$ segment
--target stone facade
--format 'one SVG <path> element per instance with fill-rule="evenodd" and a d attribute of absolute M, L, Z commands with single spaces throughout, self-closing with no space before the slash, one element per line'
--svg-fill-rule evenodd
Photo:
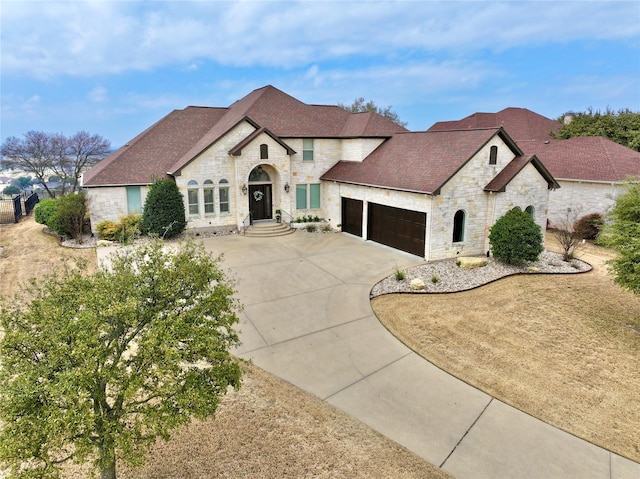
<path fill-rule="evenodd" d="M 626 191 L 624 184 L 618 183 L 613 183 L 561 180 L 557 180 L 562 188 L 552 191 L 549 196 L 549 226 L 561 228 L 565 227 L 581 217 L 591 213 L 597 213 L 606 214 L 615 204 L 615 200 Z"/>

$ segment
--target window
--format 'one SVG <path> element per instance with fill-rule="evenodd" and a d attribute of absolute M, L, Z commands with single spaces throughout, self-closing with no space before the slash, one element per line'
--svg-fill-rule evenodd
<path fill-rule="evenodd" d="M 319 209 L 321 206 L 321 193 L 320 184 L 298 184 L 296 187 L 296 209 L 307 209 L 308 207 L 311 209 Z"/>
<path fill-rule="evenodd" d="M 228 181 L 225 179 L 221 179 L 219 183 L 219 199 L 220 213 L 230 213 L 229 190 Z"/>
<path fill-rule="evenodd" d="M 496 165 L 497 163 L 497 155 L 498 147 L 496 146 L 491 146 L 490 151 L 489 165 Z"/>
<path fill-rule="evenodd" d="M 142 212 L 141 190 L 139 186 L 132 186 L 126 187 L 127 201 L 127 208 L 128 214 L 141 214 Z"/>
<path fill-rule="evenodd" d="M 314 140 L 312 139 L 303 139 L 303 161 L 313 161 L 314 159 Z"/>
<path fill-rule="evenodd" d="M 464 240 L 465 215 L 465 213 L 463 210 L 459 210 L 454 214 L 453 237 L 453 243 L 465 241 Z"/>
<path fill-rule="evenodd" d="M 260 147 L 260 159 L 268 159 L 268 145 L 266 144 L 261 144 Z"/>
<path fill-rule="evenodd" d="M 532 218 L 535 218 L 535 209 L 533 205 L 530 205 L 526 207 L 525 212 L 529 214 Z"/>
<path fill-rule="evenodd" d="M 310 184 L 310 208 L 312 209 L 316 209 L 320 208 L 320 184 Z"/>
<path fill-rule="evenodd" d="M 261 165 L 252 170 L 249 175 L 249 182 L 267 182 L 271 181 L 269 174 L 263 169 Z"/>
<path fill-rule="evenodd" d="M 307 209 L 307 184 L 297 184 L 296 187 L 296 209 L 300 210 L 301 209 Z"/>
<path fill-rule="evenodd" d="M 204 191 L 203 189 L 204 196 L 204 211 L 206 216 L 210 216 L 215 214 L 214 193 L 214 185 L 213 181 L 209 180 L 204 180 Z"/>
<path fill-rule="evenodd" d="M 190 180 L 187 185 L 188 187 L 187 191 L 188 203 L 188 210 L 190 216 L 199 216 L 198 188 L 197 189 L 198 183 L 194 180 Z"/>

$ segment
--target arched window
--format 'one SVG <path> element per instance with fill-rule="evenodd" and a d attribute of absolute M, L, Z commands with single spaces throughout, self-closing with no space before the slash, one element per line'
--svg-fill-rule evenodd
<path fill-rule="evenodd" d="M 454 214 L 453 235 L 453 243 L 464 241 L 465 214 L 464 210 L 459 210 Z"/>
<path fill-rule="evenodd" d="M 187 191 L 188 203 L 188 210 L 190 216 L 199 216 L 198 186 L 198 182 L 194 180 L 190 180 L 187 185 L 188 187 Z"/>
<path fill-rule="evenodd" d="M 215 214 L 214 193 L 214 184 L 212 180 L 206 179 L 203 184 L 204 210 L 206 216 L 211 216 Z"/>
<path fill-rule="evenodd" d="M 221 214 L 230 213 L 229 188 L 229 182 L 225 179 L 221 179 L 219 182 L 219 205 Z"/>
<path fill-rule="evenodd" d="M 526 207 L 525 212 L 529 214 L 532 218 L 535 218 L 535 207 L 532 205 L 530 205 Z"/>
<path fill-rule="evenodd" d="M 496 146 L 491 146 L 490 151 L 489 165 L 496 165 L 497 163 L 497 157 L 498 147 Z"/>
<path fill-rule="evenodd" d="M 252 170 L 249 175 L 249 182 L 267 182 L 271 181 L 269 174 L 263 169 L 261 165 Z"/>
<path fill-rule="evenodd" d="M 260 159 L 268 159 L 268 145 L 266 144 L 261 144 L 260 147 Z"/>

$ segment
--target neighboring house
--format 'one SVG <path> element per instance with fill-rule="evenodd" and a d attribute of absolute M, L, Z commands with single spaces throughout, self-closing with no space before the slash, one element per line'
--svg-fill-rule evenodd
<path fill-rule="evenodd" d="M 503 127 L 525 153 L 536 155 L 562 187 L 550 192 L 548 216 L 550 226 L 563 227 L 586 214 L 595 213 L 606 214 L 614 204 L 617 197 L 625 191 L 624 182 L 633 177 L 640 178 L 640 153 L 603 137 L 576 137 L 564 140 L 553 139 L 552 133 L 557 133 L 563 124 L 526 109 L 518 108 L 508 108 L 496 113 L 475 113 L 461 120 L 435 123 L 428 131 L 441 131 L 483 127 Z M 564 121 L 571 121 L 569 115 Z"/>
<path fill-rule="evenodd" d="M 184 196 L 189 230 L 239 229 L 247 225 L 250 213 L 254 220 L 272 220 L 277 209 L 294 218 L 309 215 L 323 217 L 334 228 L 415 254 L 430 260 L 465 254 L 488 254 L 488 233 L 495 220 L 515 205 L 528 210 L 540 226 L 545 226 L 549 190 L 559 186 L 536 155 L 526 155 L 502 127 L 440 132 L 412 132 L 374 113 L 351 113 L 337 106 L 307 105 L 269 85 L 254 91 L 226 108 L 191 107 L 174 111 L 85 173 L 82 184 L 87 190 L 93 230 L 99 222 L 141 212 L 148 187 L 156 177 L 173 177 Z"/>

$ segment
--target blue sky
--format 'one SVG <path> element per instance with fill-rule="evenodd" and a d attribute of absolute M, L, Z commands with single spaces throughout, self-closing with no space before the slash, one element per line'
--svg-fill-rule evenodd
<path fill-rule="evenodd" d="M 433 2 L 429 1 L 376 2 L 178 1 L 32 1 L 1 0 L 0 140 L 34 130 L 71 134 L 83 130 L 102 135 L 118 147 L 173 110 L 192 105 L 227 106 L 256 88 L 271 84 L 305 102 L 319 104 L 349 104 L 359 96 L 383 106 L 391 106 L 413 131 L 427 128 L 437 121 L 459 119 L 477 111 L 494 112 L 510 106 L 527 108 L 554 119 L 568 111 L 629 108 L 640 112 L 640 1 Z"/>

